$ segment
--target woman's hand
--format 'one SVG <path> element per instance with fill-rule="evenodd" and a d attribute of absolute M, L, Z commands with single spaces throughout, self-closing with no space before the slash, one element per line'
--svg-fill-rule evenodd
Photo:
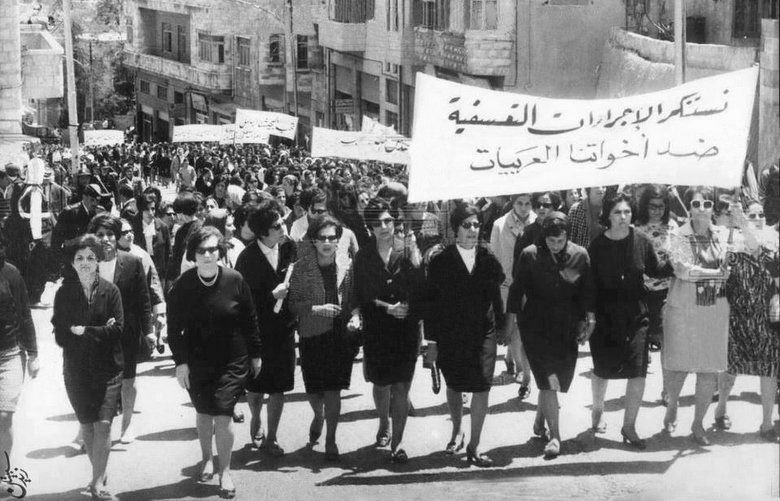
<path fill-rule="evenodd" d="M 289 288 L 289 284 L 282 282 L 277 287 L 273 289 L 272 294 L 274 299 L 277 300 L 286 298 Z"/>
<path fill-rule="evenodd" d="M 341 306 L 334 304 L 325 304 L 323 305 L 318 305 L 312 306 L 312 313 L 315 315 L 322 316 L 328 318 L 335 318 L 341 314 Z"/>
<path fill-rule="evenodd" d="M 362 316 L 358 313 L 354 313 L 351 317 L 347 325 L 348 331 L 352 332 L 356 332 L 362 329 L 363 325 L 362 324 Z"/>
<path fill-rule="evenodd" d="M 27 369 L 28 373 L 31 378 L 36 378 L 38 374 L 40 368 L 39 363 L 37 356 L 33 355 L 28 355 L 27 365 Z"/>
<path fill-rule="evenodd" d="M 116 324 L 116 319 L 112 317 L 106 323 L 106 327 L 111 327 Z"/>
<path fill-rule="evenodd" d="M 73 325 L 75 326 L 71 326 L 70 331 L 75 335 L 79 336 L 83 335 L 85 331 L 85 327 L 83 326 L 77 326 Z"/>
<path fill-rule="evenodd" d="M 429 364 L 433 364 L 437 362 L 438 354 L 438 347 L 436 343 L 428 343 L 427 345 L 426 360 Z"/>
<path fill-rule="evenodd" d="M 577 338 L 578 344 L 582 345 L 588 341 L 592 334 L 595 328 L 596 323 L 595 318 L 589 318 L 585 321 L 581 322 L 581 324 Z"/>
<path fill-rule="evenodd" d="M 251 369 L 252 375 L 256 377 L 260 372 L 261 366 L 261 358 L 257 357 L 259 358 L 252 358 L 251 361 Z"/>
<path fill-rule="evenodd" d="M 176 367 L 176 377 L 181 387 L 189 391 L 190 383 L 190 372 L 188 364 L 181 364 Z"/>
<path fill-rule="evenodd" d="M 399 302 L 394 304 L 388 305 L 386 309 L 387 313 L 397 319 L 404 319 L 408 316 L 409 312 L 409 307 L 407 303 L 403 302 Z"/>

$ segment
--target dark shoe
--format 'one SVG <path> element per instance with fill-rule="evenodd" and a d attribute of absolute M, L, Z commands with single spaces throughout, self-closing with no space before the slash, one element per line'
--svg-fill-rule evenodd
<path fill-rule="evenodd" d="M 159 354 L 163 354 L 165 350 L 165 346 L 163 343 L 159 342 L 156 345 L 156 349 Z"/>
<path fill-rule="evenodd" d="M 391 440 L 391 434 L 389 430 L 381 430 L 377 433 L 376 438 L 375 447 L 381 448 L 386 447 L 390 444 Z"/>
<path fill-rule="evenodd" d="M 390 458 L 392 463 L 401 464 L 408 462 L 408 456 L 404 449 L 399 448 L 391 452 Z"/>
<path fill-rule="evenodd" d="M 487 467 L 491 467 L 494 465 L 494 461 L 490 457 L 486 455 L 479 454 L 473 449 L 470 446 L 466 448 L 467 462 L 476 466 L 484 468 Z"/>
<path fill-rule="evenodd" d="M 555 438 L 551 438 L 545 446 L 544 451 L 544 457 L 547 459 L 552 459 L 557 458 L 560 454 L 561 445 L 559 440 Z"/>
<path fill-rule="evenodd" d="M 549 440 L 548 433 L 543 421 L 539 427 L 537 422 L 534 422 L 533 428 L 533 432 L 536 437 L 545 440 Z"/>
<path fill-rule="evenodd" d="M 202 463 L 201 470 L 199 474 L 198 481 L 203 483 L 208 482 L 212 480 L 214 475 L 213 468 L 213 461 L 203 461 Z"/>
<path fill-rule="evenodd" d="M 263 432 L 261 432 L 253 437 L 252 438 L 252 445 L 254 448 L 261 449 L 265 446 L 265 440 L 266 440 L 265 436 Z"/>
<path fill-rule="evenodd" d="M 235 487 L 227 488 L 222 487 L 222 481 L 220 478 L 220 487 L 219 494 L 220 498 L 225 499 L 231 499 L 235 498 L 236 494 L 236 489 Z"/>
<path fill-rule="evenodd" d="M 243 412 L 239 410 L 238 411 L 234 411 L 232 419 L 234 423 L 243 423 L 245 418 Z"/>
<path fill-rule="evenodd" d="M 329 461 L 335 462 L 340 460 L 340 455 L 336 444 L 326 444 L 325 459 Z"/>
<path fill-rule="evenodd" d="M 265 445 L 265 450 L 271 455 L 275 457 L 282 457 L 286 452 L 281 448 L 276 440 L 272 441 L 267 441 Z"/>
<path fill-rule="evenodd" d="M 322 430 L 324 423 L 324 419 L 315 417 L 312 421 L 310 426 L 309 435 L 309 445 L 313 445 L 317 444 L 322 432 Z"/>
<path fill-rule="evenodd" d="M 728 415 L 724 415 L 719 417 L 715 417 L 714 427 L 719 430 L 728 430 L 731 428 L 732 424 Z"/>
<path fill-rule="evenodd" d="M 529 383 L 525 382 L 520 384 L 518 391 L 518 398 L 522 401 L 529 397 L 531 392 L 529 387 Z"/>
<path fill-rule="evenodd" d="M 769 442 L 776 443 L 780 443 L 780 437 L 774 428 L 771 428 L 767 430 L 760 430 L 759 435 L 765 440 Z"/>
<path fill-rule="evenodd" d="M 458 452 L 464 448 L 465 433 L 461 432 L 459 435 L 459 441 L 457 436 L 455 441 L 450 441 L 447 445 L 445 449 L 445 453 L 452 455 Z"/>
<path fill-rule="evenodd" d="M 603 417 L 603 412 L 597 416 L 595 412 L 592 412 L 592 431 L 598 434 L 604 434 L 607 430 L 607 426 L 606 422 Z"/>
<path fill-rule="evenodd" d="M 626 443 L 637 449 L 641 450 L 645 450 L 647 446 L 645 440 L 641 439 L 637 436 L 633 437 L 629 437 L 629 436 L 625 430 L 625 428 L 621 428 L 621 434 L 623 439 L 623 443 L 626 444 Z"/>

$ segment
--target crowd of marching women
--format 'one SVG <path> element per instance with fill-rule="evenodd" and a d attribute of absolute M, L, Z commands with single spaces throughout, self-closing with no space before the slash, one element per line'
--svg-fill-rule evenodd
<path fill-rule="evenodd" d="M 651 351 L 661 351 L 665 432 L 676 431 L 680 392 L 688 372 L 697 374 L 693 416 L 680 416 L 697 444 L 709 445 L 705 415 L 717 391 L 714 427 L 728 430 L 727 400 L 736 375 L 759 375 L 762 407 L 755 420 L 762 439 L 779 442 L 773 422 L 780 357 L 777 224 L 780 214 L 778 168 L 773 165 L 732 192 L 699 186 L 629 185 L 422 203 L 408 203 L 404 168 L 379 163 L 312 159 L 303 150 L 281 146 L 208 146 L 192 144 L 127 144 L 92 148 L 73 172 L 58 146 L 37 152 L 46 165 L 41 186 L 26 184 L 23 165 L 6 164 L 0 178 L 3 237 L 0 243 L 0 450 L 11 450 L 11 424 L 26 366 L 32 377 L 38 370 L 31 306 L 39 302 L 46 282 L 63 278 L 54 300 L 52 322 L 57 343 L 62 347 L 65 388 L 81 425 L 80 436 L 93 467 L 89 490 L 94 499 L 114 499 L 105 486 L 112 418 L 122 415 L 121 442 L 132 443 L 136 364 L 169 344 L 178 381 L 191 397 L 202 454 L 197 479 L 207 483 L 217 474 L 223 498 L 236 495 L 230 469 L 236 403 L 246 394 L 250 415 L 250 440 L 273 457 L 284 455 L 284 437 L 277 435 L 287 393 L 293 390 L 298 364 L 313 414 L 308 437 L 312 448 L 324 436 L 325 460 L 339 460 L 337 434 L 342 390 L 348 389 L 355 357 L 362 348 L 365 379 L 372 384 L 378 420 L 376 445 L 389 448 L 391 462 L 407 462 L 403 436 L 411 406 L 408 394 L 420 351 L 425 351 L 426 365 L 443 374 L 452 427 L 446 453 L 465 451 L 467 461 L 483 468 L 494 463 L 479 447 L 495 373 L 498 345 L 507 345 L 505 378 L 517 383 L 519 399 L 529 399 L 533 379 L 539 395 L 533 434 L 543 439 L 546 458 L 560 455 L 558 393 L 570 389 L 581 344 L 589 343 L 592 359 L 592 433 L 605 433 L 604 398 L 609 380 L 626 380 L 621 438 L 630 448 L 645 449 L 646 442 L 636 431 Z M 32 189 L 42 193 L 42 239 L 30 231 Z M 471 408 L 468 440 L 462 423 L 464 402 Z M 265 395 L 269 395 L 265 420 L 261 415 Z"/>

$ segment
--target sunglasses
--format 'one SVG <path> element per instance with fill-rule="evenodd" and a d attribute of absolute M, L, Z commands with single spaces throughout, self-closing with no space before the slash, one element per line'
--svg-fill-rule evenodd
<path fill-rule="evenodd" d="M 219 247 L 217 246 L 213 246 L 209 247 L 198 247 L 195 252 L 199 255 L 203 255 L 211 253 L 215 253 L 219 252 Z"/>
<path fill-rule="evenodd" d="M 165 215 L 167 216 L 174 217 L 176 216 L 176 212 L 166 212 Z"/>
<path fill-rule="evenodd" d="M 310 209 L 310 212 L 317 215 L 322 215 L 326 213 L 327 211 L 327 209 Z"/>
<path fill-rule="evenodd" d="M 473 222 L 469 223 L 470 222 L 464 222 L 460 225 L 462 229 L 468 230 L 473 228 L 473 229 L 477 230 L 481 227 L 481 223 L 479 222 Z"/>
<path fill-rule="evenodd" d="M 666 208 L 665 204 L 654 204 L 650 203 L 652 204 L 648 204 L 648 208 L 652 210 L 663 210 Z"/>
<path fill-rule="evenodd" d="M 317 236 L 316 239 L 318 242 L 325 243 L 335 243 L 339 241 L 339 237 L 337 236 L 333 235 L 331 236 Z"/>
<path fill-rule="evenodd" d="M 551 203 L 543 202 L 537 204 L 537 208 L 542 208 L 549 209 L 553 207 L 553 204 Z"/>
<path fill-rule="evenodd" d="M 385 218 L 383 219 L 374 221 L 372 224 L 373 227 L 387 226 L 391 226 L 395 223 L 395 219 L 393 218 Z"/>
<path fill-rule="evenodd" d="M 757 219 L 761 219 L 765 217 L 765 214 L 762 212 L 758 213 L 752 213 L 748 214 L 747 218 L 753 220 Z"/>
<path fill-rule="evenodd" d="M 697 209 L 703 208 L 704 210 L 712 209 L 714 205 L 714 202 L 709 200 L 699 201 L 701 200 L 693 200 L 691 203 L 691 207 Z"/>
<path fill-rule="evenodd" d="M 121 235 L 123 235 L 123 236 L 134 232 L 133 231 L 132 229 L 126 229 L 128 230 L 123 230 L 121 231 Z"/>

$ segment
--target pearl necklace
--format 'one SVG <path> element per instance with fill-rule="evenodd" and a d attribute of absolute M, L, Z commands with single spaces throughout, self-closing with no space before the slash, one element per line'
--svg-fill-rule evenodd
<path fill-rule="evenodd" d="M 200 274 L 201 273 L 196 273 L 200 281 L 204 286 L 209 287 L 214 285 L 218 277 L 219 273 L 217 272 L 211 279 L 207 280 L 203 278 Z"/>

